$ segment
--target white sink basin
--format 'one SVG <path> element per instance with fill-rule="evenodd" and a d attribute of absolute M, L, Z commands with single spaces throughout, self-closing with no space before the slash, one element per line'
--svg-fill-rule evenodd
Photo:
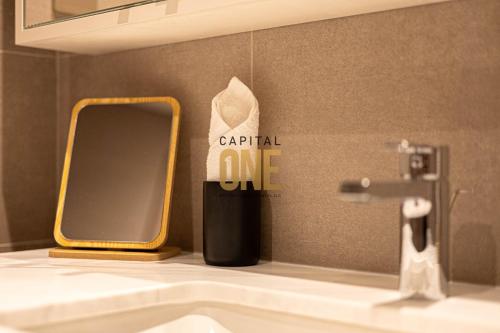
<path fill-rule="evenodd" d="M 78 320 L 63 323 L 34 327 L 24 332 L 51 333 L 76 333 L 99 332 L 144 333 L 241 333 L 270 332 L 305 333 L 321 333 L 325 332 L 350 333 L 383 332 L 379 330 L 370 329 L 333 322 L 313 319 L 299 316 L 295 316 L 234 305 L 228 305 L 213 303 L 199 303 L 195 304 L 159 306 Z"/>
<path fill-rule="evenodd" d="M 398 276 L 349 271 L 269 262 L 246 268 L 217 268 L 205 266 L 200 255 L 184 255 L 161 262 L 148 263 L 47 258 L 47 250 L 0 254 L 0 326 L 27 332 L 121 332 L 127 333 L 150 332 L 211 332 L 215 333 L 240 332 L 393 332 L 432 333 L 453 332 L 500 333 L 500 287 L 451 284 L 451 297 L 437 302 L 414 299 L 403 299 L 397 289 Z M 8 332 L 0 327 L 0 333 Z"/>

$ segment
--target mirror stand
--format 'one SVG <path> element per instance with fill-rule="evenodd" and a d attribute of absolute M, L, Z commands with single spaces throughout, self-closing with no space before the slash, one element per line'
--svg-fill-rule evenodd
<path fill-rule="evenodd" d="M 180 254 L 181 250 L 179 247 L 166 246 L 157 250 L 149 251 L 125 250 L 90 249 L 79 249 L 60 247 L 49 249 L 49 257 L 58 258 L 90 259 L 111 260 L 143 261 L 160 261 Z"/>
<path fill-rule="evenodd" d="M 158 261 L 178 255 L 181 251 L 179 247 L 165 246 L 168 236 L 177 145 L 179 129 L 180 105 L 173 97 L 138 97 L 125 98 L 83 99 L 76 104 L 72 113 L 54 230 L 54 237 L 59 246 L 49 250 L 49 257 L 115 260 Z"/>

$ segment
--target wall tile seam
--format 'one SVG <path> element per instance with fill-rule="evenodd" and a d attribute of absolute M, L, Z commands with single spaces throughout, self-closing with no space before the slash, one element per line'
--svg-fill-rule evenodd
<path fill-rule="evenodd" d="M 54 239 L 50 238 L 46 239 L 41 239 L 24 241 L 6 242 L 4 242 L 0 243 L 0 250 L 2 249 L 14 247 L 19 246 L 25 246 L 40 245 L 53 244 L 55 243 Z"/>
<path fill-rule="evenodd" d="M 254 31 L 250 31 L 250 86 L 252 87 L 250 87 L 253 92 L 254 88 Z"/>
<path fill-rule="evenodd" d="M 66 59 L 74 57 L 83 56 L 100 56 L 98 55 L 80 54 L 74 53 L 69 53 L 62 51 L 54 51 L 59 57 L 61 59 Z M 104 53 L 103 55 L 105 55 Z"/>
<path fill-rule="evenodd" d="M 55 175 L 55 182 L 54 186 L 55 190 L 55 201 L 56 205 L 58 204 L 59 192 L 58 186 L 60 175 L 59 168 L 61 161 L 60 146 L 61 142 L 59 133 L 60 133 L 61 95 L 60 87 L 61 79 L 61 56 L 60 52 L 56 52 L 55 57 L 55 77 L 56 113 L 55 122 L 56 120 L 56 134 L 55 147 L 56 151 Z"/>
<path fill-rule="evenodd" d="M 0 49 L 0 55 L 16 55 L 21 56 L 32 57 L 50 59 L 55 59 L 55 54 L 42 54 L 34 52 L 17 51 L 5 49 Z"/>

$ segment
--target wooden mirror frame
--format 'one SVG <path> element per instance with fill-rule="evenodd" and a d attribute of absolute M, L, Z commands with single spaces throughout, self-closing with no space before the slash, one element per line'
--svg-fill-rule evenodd
<path fill-rule="evenodd" d="M 162 247 L 165 243 L 167 238 L 171 208 L 171 202 L 174 178 L 174 174 L 180 122 L 180 104 L 175 98 L 169 97 L 139 97 L 137 98 L 106 98 L 84 99 L 79 101 L 73 108 L 71 118 L 61 182 L 54 231 L 54 237 L 57 243 L 63 247 L 83 248 L 116 249 L 154 250 Z M 172 114 L 172 123 L 170 141 L 170 148 L 168 156 L 168 161 L 166 173 L 166 187 L 163 204 L 163 209 L 161 225 L 159 234 L 152 241 L 146 242 L 106 241 L 80 240 L 68 239 L 63 234 L 61 228 L 67 187 L 78 117 L 80 111 L 87 106 L 92 105 L 98 105 L 137 104 L 140 103 L 165 103 L 171 108 Z"/>

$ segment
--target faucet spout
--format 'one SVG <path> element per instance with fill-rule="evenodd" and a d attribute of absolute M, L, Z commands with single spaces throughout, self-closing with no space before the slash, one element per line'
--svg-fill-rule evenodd
<path fill-rule="evenodd" d="M 430 200 L 432 195 L 432 183 L 427 181 L 408 181 L 404 180 L 400 181 L 378 182 L 371 182 L 369 179 L 365 178 L 360 181 L 345 181 L 341 183 L 339 191 L 340 193 L 340 198 L 345 201 L 356 202 L 368 202 L 387 199 L 397 199 L 404 200 L 410 198 L 418 198 Z"/>

